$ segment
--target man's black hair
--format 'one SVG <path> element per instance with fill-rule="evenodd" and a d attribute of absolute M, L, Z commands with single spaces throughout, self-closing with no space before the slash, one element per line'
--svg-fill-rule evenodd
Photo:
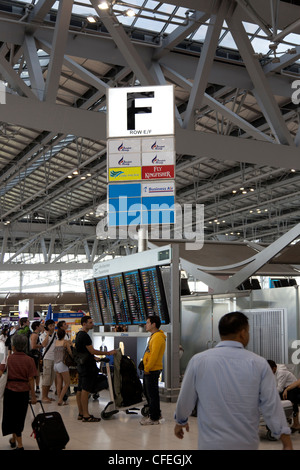
<path fill-rule="evenodd" d="M 276 361 L 271 360 L 267 360 L 267 361 L 269 364 L 271 368 L 271 369 L 276 368 L 277 368 L 277 366 L 275 362 Z"/>
<path fill-rule="evenodd" d="M 219 327 L 219 333 L 221 337 L 225 336 L 234 335 L 244 329 L 248 327 L 248 319 L 246 315 L 241 312 L 235 311 L 237 312 L 231 312 L 225 315 L 220 319 L 218 329 Z"/>
<path fill-rule="evenodd" d="M 159 329 L 161 325 L 161 321 L 159 316 L 154 314 L 152 316 L 152 314 L 148 316 L 147 319 L 149 318 L 152 325 L 154 323 L 156 324 L 156 328 Z"/>
<path fill-rule="evenodd" d="M 83 324 L 88 322 L 89 319 L 91 319 L 91 316 L 87 315 L 84 315 L 81 319 L 81 324 L 83 327 Z"/>

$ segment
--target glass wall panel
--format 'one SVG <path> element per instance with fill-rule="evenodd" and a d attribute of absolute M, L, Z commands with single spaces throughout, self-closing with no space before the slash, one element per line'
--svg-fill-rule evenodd
<path fill-rule="evenodd" d="M 20 290 L 20 272 L 16 271 L 1 271 L 0 274 L 0 293 L 19 292 Z"/>
<path fill-rule="evenodd" d="M 85 270 L 67 270 L 61 271 L 61 292 L 85 292 L 84 279 L 89 279 L 93 277 L 93 269 L 87 269 Z"/>
<path fill-rule="evenodd" d="M 59 271 L 23 271 L 22 276 L 22 292 L 27 293 L 25 292 L 40 293 L 55 292 L 59 292 Z"/>

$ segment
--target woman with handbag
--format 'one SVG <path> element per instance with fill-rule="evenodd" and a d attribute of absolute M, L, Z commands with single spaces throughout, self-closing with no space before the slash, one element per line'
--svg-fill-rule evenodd
<path fill-rule="evenodd" d="M 64 340 L 66 332 L 62 329 L 57 329 L 57 339 L 55 343 L 54 352 L 54 370 L 56 373 L 56 381 L 58 400 L 58 406 L 66 405 L 68 403 L 63 400 L 68 390 L 70 383 L 70 379 L 69 368 L 65 362 L 65 352 L 67 351 L 70 356 L 72 356 L 71 345 L 70 340 Z"/>
<path fill-rule="evenodd" d="M 28 343 L 27 337 L 23 335 L 14 335 L 12 339 L 12 349 L 13 353 L 8 356 L 7 361 L 7 365 L 1 363 L 0 372 L 0 377 L 7 368 L 7 380 L 3 400 L 2 430 L 3 436 L 13 434 L 9 441 L 11 448 L 16 448 L 16 450 L 24 450 L 22 439 L 22 435 L 30 396 L 31 402 L 34 405 L 37 401 L 34 389 L 34 378 L 37 373 L 35 364 L 33 359 L 24 352 Z"/>

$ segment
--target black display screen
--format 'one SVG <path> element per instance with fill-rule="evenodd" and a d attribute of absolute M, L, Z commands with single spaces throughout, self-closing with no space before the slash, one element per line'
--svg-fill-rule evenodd
<path fill-rule="evenodd" d="M 103 325 L 103 321 L 102 317 L 101 312 L 97 290 L 95 279 L 91 279 L 89 280 L 85 280 L 84 283 L 86 294 L 89 311 L 89 313 L 95 324 L 96 325 Z"/>
<path fill-rule="evenodd" d="M 134 324 L 145 324 L 146 322 L 147 312 L 145 306 L 142 287 L 141 282 L 139 271 L 137 269 L 132 271 L 124 273 L 124 278 L 130 310 L 133 325 Z"/>
<path fill-rule="evenodd" d="M 166 324 L 170 322 L 169 317 L 167 304 L 164 289 L 160 268 L 157 266 L 148 268 L 140 269 L 141 281 L 146 305 L 147 315 L 155 314 L 159 316 L 162 323 Z"/>
<path fill-rule="evenodd" d="M 105 277 L 96 278 L 96 283 L 99 299 L 103 319 L 104 325 L 115 325 L 116 323 L 114 307 L 110 287 L 109 280 L 108 276 L 103 276 Z"/>
<path fill-rule="evenodd" d="M 109 277 L 111 289 L 112 298 L 114 303 L 116 318 L 118 324 L 122 324 L 124 325 L 133 323 L 131 321 L 129 306 L 127 299 L 126 291 L 123 277 L 122 273 L 118 273 L 120 274 L 110 275 Z"/>

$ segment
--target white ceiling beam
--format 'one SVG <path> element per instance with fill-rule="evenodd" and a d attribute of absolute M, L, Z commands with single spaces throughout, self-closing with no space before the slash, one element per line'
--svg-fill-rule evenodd
<path fill-rule="evenodd" d="M 30 98 L 36 99 L 36 96 L 16 72 L 8 61 L 0 54 L 0 74 L 3 80 L 7 81 L 11 88 L 15 90 L 19 94 L 22 96 L 26 96 Z"/>
<path fill-rule="evenodd" d="M 300 46 L 289 48 L 296 51 L 292 53 L 286 53 L 277 58 L 279 59 L 279 62 L 272 62 L 272 60 L 267 64 L 263 66 L 263 70 L 266 76 L 272 73 L 278 72 L 287 67 L 290 65 L 294 64 L 300 57 Z M 288 73 L 288 71 L 285 72 Z"/>
<path fill-rule="evenodd" d="M 5 106 L 0 106 L 0 121 L 9 122 L 26 127 L 31 127 L 36 129 L 52 131 L 56 133 L 72 134 L 78 137 L 85 137 L 97 140 L 101 140 L 106 138 L 106 114 L 99 112 L 89 111 L 77 108 L 38 101 L 37 99 L 33 100 L 7 93 Z"/>
<path fill-rule="evenodd" d="M 223 161 L 227 160 L 231 161 L 251 163 L 259 165 L 267 165 L 275 168 L 300 169 L 299 149 L 293 146 L 286 146 L 259 141 L 251 139 L 243 139 L 236 137 L 220 135 L 206 132 L 194 131 L 179 128 L 179 125 L 176 129 L 176 152 L 179 154 L 185 154 L 197 156 L 203 156 L 214 159 L 218 161 Z"/>
<path fill-rule="evenodd" d="M 6 254 L 7 247 L 8 235 L 8 228 L 6 227 L 5 226 L 3 231 L 2 229 L 2 244 L 0 256 L 0 263 L 3 263 L 5 254 Z"/>
<path fill-rule="evenodd" d="M 38 0 L 34 6 L 33 4 L 33 7 L 29 14 L 28 20 L 31 22 L 32 21 L 38 22 L 42 22 L 47 14 L 50 10 L 54 4 L 56 0 Z"/>
<path fill-rule="evenodd" d="M 190 129 L 194 127 L 194 115 L 195 109 L 200 107 L 202 102 L 204 93 L 208 82 L 209 73 L 213 62 L 223 22 L 229 7 L 227 0 L 220 0 L 216 8 L 217 11 L 211 17 L 208 26 L 207 31 L 198 64 L 195 76 L 193 82 L 193 86 L 190 95 L 187 108 L 184 115 L 183 127 Z"/>
<path fill-rule="evenodd" d="M 280 42 L 284 37 L 291 33 L 300 26 L 300 19 L 298 19 L 292 23 L 282 30 L 281 32 L 274 36 L 273 37 L 272 39 L 274 43 Z"/>
<path fill-rule="evenodd" d="M 255 24 L 257 24 L 264 32 L 267 36 L 271 38 L 272 34 L 272 32 L 269 27 L 267 23 L 260 16 L 251 5 L 249 1 L 243 0 L 236 0 L 239 6 L 251 17 Z"/>
<path fill-rule="evenodd" d="M 69 31 L 68 38 L 64 53 L 66 57 L 76 57 L 99 61 L 106 63 L 112 63 L 119 66 L 128 66 L 124 58 L 118 48 L 116 48 L 112 38 L 105 36 L 101 37 L 94 35 L 93 36 L 78 32 L 75 36 L 73 31 Z M 218 61 L 214 61 L 210 71 L 208 81 L 220 85 L 236 87 L 242 89 L 252 89 L 253 85 L 246 67 L 236 67 L 236 64 L 226 63 Z M 198 57 L 191 54 L 174 52 L 171 54 L 165 55 L 160 62 L 160 65 L 167 66 L 178 72 L 188 79 L 192 79 L 195 75 L 198 62 Z M 17 45 L 23 45 L 26 28 L 26 23 L 10 23 L 0 17 L 0 41 L 13 43 Z M 268 75 L 268 83 L 271 90 L 274 95 L 289 97 L 291 96 L 290 77 L 277 75 Z M 140 43 L 136 43 L 132 40 L 134 46 L 140 57 L 142 57 L 146 64 L 150 65 L 154 46 L 144 45 Z M 51 44 L 53 40 L 53 28 L 44 28 L 40 27 L 35 33 L 35 40 Z M 266 74 L 270 65 L 266 65 Z"/>
<path fill-rule="evenodd" d="M 32 92 L 41 100 L 43 97 L 44 92 L 45 84 L 42 71 L 40 64 L 34 37 L 31 35 L 26 34 L 24 38 L 24 42 L 23 47 L 25 57 L 30 79 Z"/>
<path fill-rule="evenodd" d="M 221 114 L 246 132 L 253 137 L 259 140 L 273 142 L 273 139 L 253 126 L 217 100 L 206 93 L 204 93 L 203 104 L 207 104 L 210 108 Z M 188 80 L 181 76 L 176 72 L 167 67 L 163 67 L 163 70 L 166 76 L 172 81 L 188 91 L 190 91 L 192 87 L 192 83 Z"/>
<path fill-rule="evenodd" d="M 105 93 L 109 85 L 97 77 L 92 73 L 76 62 L 72 59 L 64 55 L 63 63 L 67 68 L 73 72 L 83 80 L 95 88 Z M 51 45 L 45 41 L 39 39 L 39 43 L 43 49 L 50 54 L 51 52 Z"/>
<path fill-rule="evenodd" d="M 153 54 L 153 60 L 159 60 L 167 54 L 182 41 L 193 32 L 197 29 L 208 20 L 209 16 L 207 13 L 199 12 L 195 12 L 190 16 L 188 16 L 187 21 L 187 25 L 179 26 L 173 31 L 165 38 L 163 39 L 161 47 L 155 50 Z"/>
<path fill-rule="evenodd" d="M 54 271 L 52 270 L 61 271 L 65 271 L 63 270 L 72 271 L 84 269 L 91 269 L 92 271 L 93 266 L 93 262 L 79 263 L 74 262 L 68 263 L 61 262 L 55 263 L 50 263 L 44 264 L 46 263 L 39 263 L 31 264 L 27 263 L 25 267 L 23 263 L 1 264 L 1 271 L 10 272 L 14 271 L 21 272 L 25 270 L 26 267 L 26 271 Z"/>
<path fill-rule="evenodd" d="M 134 45 L 129 38 L 122 25 L 118 22 L 116 18 L 111 16 L 106 12 L 100 10 L 98 6 L 99 2 L 96 0 L 91 0 L 91 2 L 104 25 L 109 32 L 113 40 L 127 63 L 132 69 L 142 86 L 153 85 L 155 84 L 154 78 L 150 74 L 147 66 L 142 58 L 138 53 Z"/>
<path fill-rule="evenodd" d="M 46 101 L 55 102 L 57 94 L 62 67 L 67 39 L 73 4 L 73 0 L 65 0 L 60 2 L 59 3 L 58 14 L 56 20 L 49 65 L 48 68 L 44 94 L 44 98 Z"/>
<path fill-rule="evenodd" d="M 281 114 L 281 113 L 274 96 L 268 84 L 268 82 L 258 59 L 254 55 L 254 50 L 242 23 L 231 18 L 227 18 L 227 23 L 237 46 L 242 56 L 254 86 L 252 91 L 255 96 L 262 111 L 271 128 L 275 138 L 277 139 L 279 143 L 287 145 L 294 145 L 293 140 Z"/>

